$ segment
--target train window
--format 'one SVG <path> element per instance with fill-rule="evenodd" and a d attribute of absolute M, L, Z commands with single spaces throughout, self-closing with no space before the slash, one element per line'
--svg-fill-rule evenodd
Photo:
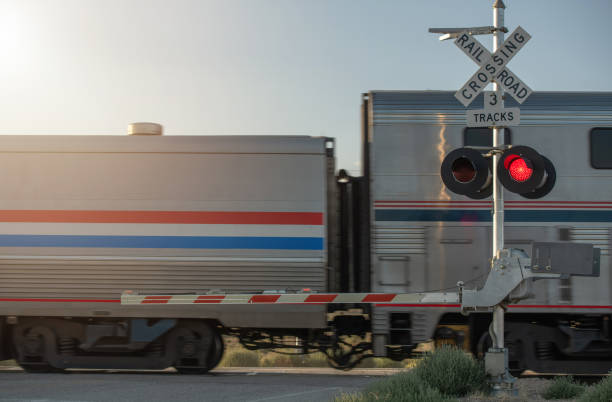
<path fill-rule="evenodd" d="M 488 128 L 473 127 L 465 128 L 463 134 L 464 146 L 492 147 L 493 142 L 492 135 L 492 129 Z M 511 134 L 510 130 L 506 128 L 504 134 L 504 144 L 511 144 Z"/>
<path fill-rule="evenodd" d="M 598 169 L 612 169 L 612 128 L 593 128 L 590 133 L 590 159 L 592 167 Z"/>

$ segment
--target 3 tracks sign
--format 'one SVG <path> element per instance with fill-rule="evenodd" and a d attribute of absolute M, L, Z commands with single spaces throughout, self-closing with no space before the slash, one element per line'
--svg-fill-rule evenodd
<path fill-rule="evenodd" d="M 484 109 L 467 110 L 466 113 L 467 127 L 494 127 L 517 126 L 520 124 L 520 108 L 506 108 L 502 107 L 499 97 L 499 93 L 492 91 L 484 91 Z"/>

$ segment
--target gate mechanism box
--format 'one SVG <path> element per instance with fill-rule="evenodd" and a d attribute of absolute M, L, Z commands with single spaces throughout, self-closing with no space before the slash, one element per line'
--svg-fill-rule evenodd
<path fill-rule="evenodd" d="M 557 273 L 562 275 L 562 277 L 569 277 L 569 275 L 586 276 L 599 276 L 600 270 L 600 249 L 594 248 L 592 244 L 565 242 L 533 242 L 531 251 L 532 269 L 533 272 L 540 272 Z"/>

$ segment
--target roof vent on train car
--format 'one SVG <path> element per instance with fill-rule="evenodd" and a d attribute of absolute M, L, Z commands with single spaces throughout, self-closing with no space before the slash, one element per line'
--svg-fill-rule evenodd
<path fill-rule="evenodd" d="M 159 124 L 155 123 L 147 122 L 140 122 L 136 123 L 132 123 L 128 125 L 128 135 L 163 135 L 163 126 Z"/>

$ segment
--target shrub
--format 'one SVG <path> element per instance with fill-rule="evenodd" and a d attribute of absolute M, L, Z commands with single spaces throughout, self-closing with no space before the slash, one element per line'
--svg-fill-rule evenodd
<path fill-rule="evenodd" d="M 416 367 L 414 371 L 418 377 L 432 388 L 439 390 L 443 394 L 449 396 L 463 396 L 478 391 L 488 391 L 487 378 L 483 365 L 476 361 L 473 357 L 454 347 L 445 346 L 438 349 L 424 358 Z"/>
<path fill-rule="evenodd" d="M 241 350 L 232 350 L 227 353 L 220 364 L 220 366 L 225 367 L 259 367 L 259 363 L 260 359 L 258 353 L 254 351 L 245 350 Z"/>
<path fill-rule="evenodd" d="M 582 396 L 579 400 L 582 402 L 607 402 L 612 401 L 612 377 L 609 376 L 597 384 L 589 388 Z"/>
<path fill-rule="evenodd" d="M 335 398 L 335 402 L 396 402 L 434 402 L 451 401 L 436 390 L 429 387 L 421 381 L 419 377 L 409 372 L 397 374 L 378 382 L 372 384 L 366 388 L 363 392 L 355 394 L 343 394 Z"/>
<path fill-rule="evenodd" d="M 574 398 L 578 396 L 584 392 L 584 387 L 574 382 L 573 376 L 564 376 L 562 377 L 557 377 L 547 389 L 543 392 L 542 396 L 546 399 L 570 399 Z"/>

